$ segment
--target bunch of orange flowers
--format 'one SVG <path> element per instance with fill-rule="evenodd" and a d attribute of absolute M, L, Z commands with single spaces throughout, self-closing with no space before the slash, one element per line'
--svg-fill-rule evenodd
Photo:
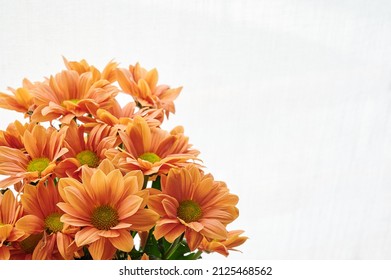
<path fill-rule="evenodd" d="M 192 147 L 181 125 L 168 132 L 161 128 L 162 123 L 175 111 L 174 101 L 182 89 L 158 84 L 158 74 L 155 68 L 149 71 L 137 64 L 126 69 L 111 61 L 101 71 L 84 60 L 77 62 L 64 59 L 66 69 L 39 82 L 23 81 L 22 87 L 15 89 L 9 88 L 10 93 L 0 93 L 0 107 L 21 112 L 28 121 L 24 124 L 16 120 L 0 133 L 0 211 L 0 259 L 199 259 L 203 252 L 216 252 L 227 256 L 229 251 L 247 241 L 240 230 L 227 231 L 227 226 L 238 217 L 238 196 L 231 194 L 223 181 L 215 181 L 212 175 L 204 173 L 198 151 Z M 119 94 L 129 95 L 135 100 L 122 107 L 116 99 Z"/>

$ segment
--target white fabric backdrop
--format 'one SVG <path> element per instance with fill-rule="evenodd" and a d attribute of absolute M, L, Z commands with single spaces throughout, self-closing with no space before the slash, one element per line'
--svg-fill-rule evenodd
<path fill-rule="evenodd" d="M 164 127 L 169 128 L 179 124 L 184 125 L 191 142 L 202 152 L 201 156 L 209 170 L 217 179 L 226 181 L 231 190 L 240 196 L 240 217 L 229 229 L 243 228 L 250 239 L 241 247 L 242 253 L 232 253 L 232 259 L 391 259 L 391 118 L 391 2 L 386 0 L 352 0 L 194 1 L 10 1 L 0 0 L 0 90 L 4 91 L 9 86 L 18 87 L 25 76 L 35 81 L 63 69 L 61 54 L 71 60 L 87 59 L 91 63 L 100 67 L 113 58 L 125 67 L 138 61 L 146 68 L 158 67 L 161 82 L 176 86 L 183 85 L 184 89 L 176 102 L 177 112 Z M 1 109 L 0 130 L 19 115 Z M 221 258 L 215 254 L 204 258 Z"/>

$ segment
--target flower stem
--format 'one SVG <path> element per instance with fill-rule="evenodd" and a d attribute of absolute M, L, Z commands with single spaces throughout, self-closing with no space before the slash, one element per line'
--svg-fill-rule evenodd
<path fill-rule="evenodd" d="M 184 237 L 184 233 L 182 233 L 171 245 L 167 251 L 164 255 L 163 259 L 165 259 L 167 260 L 173 255 L 180 244 Z"/>
<path fill-rule="evenodd" d="M 197 260 L 199 257 L 200 259 L 200 257 L 203 252 L 204 251 L 198 250 L 194 255 L 192 259 L 195 260 Z"/>

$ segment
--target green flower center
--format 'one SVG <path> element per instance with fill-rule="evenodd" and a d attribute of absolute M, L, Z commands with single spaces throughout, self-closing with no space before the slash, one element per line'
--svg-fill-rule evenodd
<path fill-rule="evenodd" d="M 159 161 L 162 159 L 159 156 L 154 153 L 150 153 L 149 152 L 145 153 L 139 156 L 140 159 L 147 161 L 151 163 L 154 163 Z"/>
<path fill-rule="evenodd" d="M 96 208 L 94 210 L 92 214 L 91 222 L 94 227 L 100 230 L 108 230 L 113 227 L 115 227 L 119 223 L 118 219 L 119 219 L 117 211 L 115 209 L 108 205 L 104 205 Z"/>
<path fill-rule="evenodd" d="M 69 99 L 71 100 L 67 100 L 75 104 L 77 104 L 79 101 L 79 99 Z"/>
<path fill-rule="evenodd" d="M 33 253 L 34 250 L 38 243 L 42 238 L 43 237 L 43 233 L 38 233 L 40 234 L 33 234 L 28 237 L 19 243 L 22 249 L 25 253 L 29 254 Z"/>
<path fill-rule="evenodd" d="M 99 158 L 96 153 L 93 152 L 89 150 L 86 150 L 81 152 L 76 155 L 77 160 L 79 161 L 81 165 L 85 165 L 86 164 L 90 167 L 94 168 L 98 166 L 99 164 Z"/>
<path fill-rule="evenodd" d="M 53 213 L 46 217 L 44 222 L 45 226 L 46 229 L 49 234 L 53 232 L 55 233 L 60 231 L 63 229 L 63 225 L 64 225 L 60 220 L 62 214 L 58 213 Z"/>
<path fill-rule="evenodd" d="M 177 216 L 181 219 L 187 223 L 198 221 L 202 216 L 202 210 L 198 203 L 194 201 L 190 200 L 186 200 L 181 202 L 180 202 L 179 206 L 177 210 Z"/>
<path fill-rule="evenodd" d="M 30 161 L 27 167 L 27 171 L 31 172 L 35 172 L 36 171 L 41 172 L 46 169 L 49 165 L 50 161 L 48 158 L 37 158 Z"/>

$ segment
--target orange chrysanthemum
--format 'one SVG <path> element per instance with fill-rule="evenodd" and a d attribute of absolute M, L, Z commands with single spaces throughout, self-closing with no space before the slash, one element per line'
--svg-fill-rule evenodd
<path fill-rule="evenodd" d="M 196 249 L 200 244 L 203 238 L 223 240 L 228 238 L 227 230 L 225 226 L 234 220 L 238 215 L 238 210 L 235 206 L 238 201 L 238 197 L 229 193 L 224 183 L 214 181 L 212 175 L 203 175 L 201 171 L 195 165 L 189 165 L 185 168 L 173 169 L 169 171 L 168 176 L 162 176 L 161 182 L 162 184 L 160 194 L 151 195 L 147 206 L 158 213 L 161 217 L 155 228 L 154 235 L 157 239 L 164 237 L 168 242 L 172 242 L 184 233 L 190 250 Z"/>
<path fill-rule="evenodd" d="M 153 69 L 149 71 L 143 68 L 138 63 L 134 66 L 130 65 L 128 69 L 118 69 L 117 74 L 118 83 L 124 92 L 130 94 L 141 107 L 161 108 L 165 110 L 166 116 L 168 117 L 170 112 L 175 113 L 174 101 L 180 93 L 182 89 L 182 87 L 172 89 L 166 85 L 157 85 L 158 77 L 158 73 L 156 69 Z"/>
<path fill-rule="evenodd" d="M 13 110 L 24 113 L 26 118 L 34 109 L 35 107 L 33 96 L 30 92 L 35 86 L 29 80 L 25 79 L 23 81 L 23 87 L 15 89 L 9 88 L 9 89 L 13 94 L 13 96 L 5 93 L 0 93 L 0 107 L 6 109 Z"/>
<path fill-rule="evenodd" d="M 10 246 L 7 245 L 7 243 L 12 242 L 19 240 L 23 235 L 24 237 L 24 232 L 16 229 L 14 226 L 15 223 L 22 213 L 22 209 L 20 204 L 16 200 L 12 191 L 6 191 L 4 195 L 0 193 L 0 260 L 6 260 L 10 259 Z"/>
<path fill-rule="evenodd" d="M 66 177 L 68 176 L 78 178 L 80 169 L 81 166 L 86 165 L 92 168 L 96 168 L 102 160 L 106 158 L 105 154 L 106 150 L 116 147 L 121 142 L 117 136 L 117 130 L 107 125 L 100 124 L 93 127 L 91 131 L 87 134 L 84 126 L 79 126 L 72 120 L 67 130 L 64 142 L 65 147 L 70 151 L 63 157 L 66 158 L 59 163 L 56 169 L 56 174 L 60 177 Z"/>
<path fill-rule="evenodd" d="M 51 127 L 47 129 L 40 125 L 35 125 L 31 131 L 27 130 L 24 133 L 22 139 L 26 153 L 19 149 L 11 148 L 4 146 L 0 146 L 0 174 L 10 176 L 0 182 L 0 188 L 15 184 L 26 178 L 27 182 L 46 177 L 52 173 L 57 163 L 56 162 L 58 158 L 65 154 L 68 150 L 62 147 L 65 134 L 65 129 L 61 129 L 59 132 L 55 129 Z"/>
<path fill-rule="evenodd" d="M 199 152 L 191 149 L 191 145 L 188 144 L 188 138 L 184 136 L 182 127 L 178 127 L 173 130 L 171 134 L 159 128 L 153 127 L 149 127 L 147 123 L 143 118 L 136 116 L 133 122 L 128 124 L 126 131 L 118 131 L 126 150 L 122 151 L 114 150 L 109 150 L 107 156 L 112 159 L 119 168 L 124 171 L 137 170 L 141 170 L 146 175 L 152 175 L 157 173 L 162 174 L 166 174 L 173 167 L 177 167 L 186 165 L 190 159 L 195 159 Z"/>
<path fill-rule="evenodd" d="M 228 236 L 226 240 L 218 240 L 214 239 L 210 241 L 205 238 L 202 241 L 199 247 L 200 250 L 210 253 L 212 252 L 216 252 L 221 254 L 227 257 L 229 254 L 229 250 L 238 251 L 238 250 L 234 248 L 237 247 L 243 244 L 248 238 L 248 237 L 243 236 L 239 236 L 245 231 L 239 230 L 233 230 L 235 231 L 230 231 L 228 232 Z"/>
<path fill-rule="evenodd" d="M 141 172 L 131 172 L 123 176 L 119 170 L 115 168 L 107 159 L 102 162 L 98 168 L 94 170 L 87 167 L 83 167 L 82 178 L 82 183 L 72 178 L 62 178 L 59 182 L 60 192 L 65 202 L 59 203 L 58 206 L 66 213 L 62 216 L 61 221 L 68 224 L 81 227 L 83 229 L 76 233 L 75 240 L 77 246 L 82 246 L 89 245 L 88 248 L 93 259 L 112 259 L 117 249 L 126 252 L 130 252 L 133 247 L 133 239 L 129 231 L 134 230 L 146 231 L 154 226 L 159 216 L 153 211 L 149 209 L 145 209 L 148 192 L 146 190 L 142 190 L 143 176 Z"/>
<path fill-rule="evenodd" d="M 35 240 L 36 246 L 26 246 L 29 242 L 22 242 L 21 249 L 26 249 L 27 254 L 32 252 L 32 259 L 37 259 L 41 260 L 46 259 L 72 259 L 74 252 L 70 246 L 73 241 L 73 237 L 76 229 L 60 221 L 63 212 L 57 207 L 57 203 L 62 201 L 57 188 L 54 184 L 53 179 L 46 182 L 41 182 L 36 186 L 30 185 L 26 185 L 23 193 L 21 197 L 21 202 L 25 211 L 25 215 L 17 221 L 16 228 L 25 232 Z"/>
<path fill-rule="evenodd" d="M 96 80 L 92 72 L 85 72 L 81 74 L 73 70 L 65 70 L 55 76 L 51 76 L 48 81 L 40 84 L 32 90 L 37 107 L 31 117 L 33 121 L 39 122 L 46 121 L 50 121 L 59 118 L 62 123 L 69 123 L 75 117 L 80 117 L 89 113 L 94 115 L 98 108 L 108 108 L 112 106 L 113 99 L 118 92 L 117 88 L 111 85 L 109 81 L 102 79 Z"/>
<path fill-rule="evenodd" d="M 95 66 L 89 65 L 87 61 L 83 59 L 79 62 L 75 61 L 69 61 L 64 57 L 63 56 L 64 63 L 68 70 L 73 70 L 77 71 L 80 75 L 87 72 L 91 72 L 93 75 L 95 81 L 102 79 L 110 82 L 114 82 L 116 79 L 116 71 L 118 64 L 118 63 L 111 61 L 106 65 L 102 72 L 99 71 Z"/>

